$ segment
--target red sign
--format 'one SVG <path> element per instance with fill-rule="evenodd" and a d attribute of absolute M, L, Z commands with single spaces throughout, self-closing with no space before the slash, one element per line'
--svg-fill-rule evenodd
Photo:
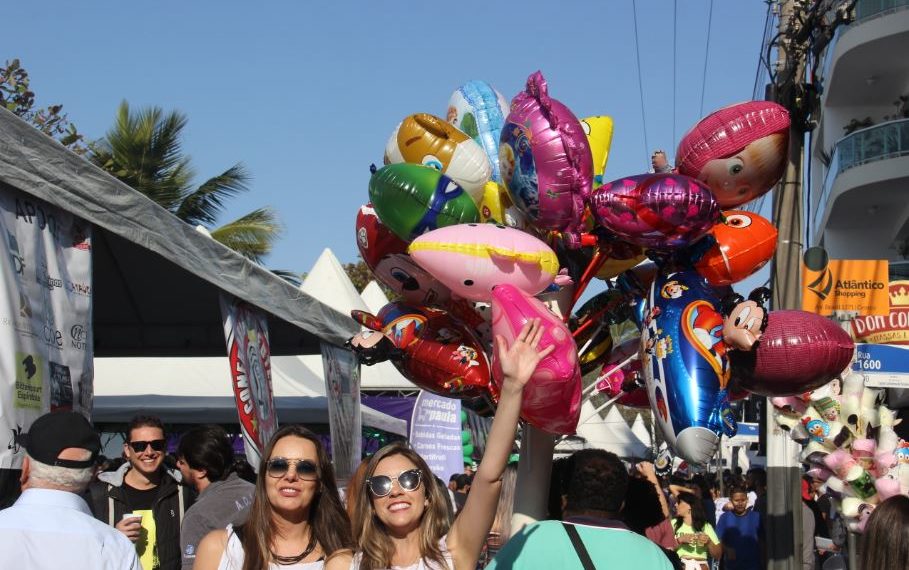
<path fill-rule="evenodd" d="M 870 316 L 858 317 L 852 321 L 852 331 L 857 343 L 909 345 L 909 281 L 890 281 L 889 290 L 890 310 L 887 316 Z"/>

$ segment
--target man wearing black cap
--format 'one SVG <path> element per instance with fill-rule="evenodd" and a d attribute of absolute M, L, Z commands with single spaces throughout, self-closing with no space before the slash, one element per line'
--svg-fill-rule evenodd
<path fill-rule="evenodd" d="M 139 562 L 133 545 L 123 534 L 95 519 L 86 503 L 80 496 L 87 488 L 95 469 L 95 463 L 101 448 L 99 436 L 83 416 L 73 412 L 60 412 L 43 415 L 35 421 L 26 435 L 20 436 L 19 441 L 26 451 L 21 474 L 22 494 L 13 506 L 0 512 L 0 568 L 55 569 L 59 568 L 120 569 L 140 570 Z"/>

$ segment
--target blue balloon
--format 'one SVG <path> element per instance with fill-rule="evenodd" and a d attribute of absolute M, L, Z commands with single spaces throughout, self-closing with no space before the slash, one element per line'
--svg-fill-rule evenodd
<path fill-rule="evenodd" d="M 723 317 L 719 311 L 720 301 L 714 289 L 694 270 L 657 275 L 645 300 L 642 315 L 641 359 L 651 407 L 666 439 L 680 457 L 691 463 L 704 464 L 710 461 L 718 448 L 720 434 L 735 436 L 736 422 L 731 412 L 726 386 L 730 377 L 730 367 L 722 337 Z"/>
<path fill-rule="evenodd" d="M 502 182 L 500 172 L 498 151 L 501 133 L 509 107 L 504 97 L 485 81 L 471 80 L 460 87 L 452 95 L 449 101 L 447 116 L 448 121 L 472 138 L 482 146 L 492 166 L 492 180 Z"/>

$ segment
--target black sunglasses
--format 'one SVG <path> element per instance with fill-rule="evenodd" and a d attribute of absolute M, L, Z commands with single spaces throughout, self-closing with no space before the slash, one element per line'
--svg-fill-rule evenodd
<path fill-rule="evenodd" d="M 405 491 L 414 491 L 420 487 L 422 475 L 420 469 L 412 469 L 401 472 L 398 476 L 393 478 L 388 476 L 382 475 L 374 476 L 367 479 L 367 485 L 371 493 L 377 498 L 384 497 L 390 494 L 392 490 L 393 482 L 397 481 L 401 489 Z"/>
<path fill-rule="evenodd" d="M 135 453 L 141 453 L 146 450 L 149 445 L 154 451 L 161 452 L 166 449 L 166 440 L 162 439 L 157 440 L 145 441 L 131 441 L 127 444 L 132 448 Z"/>
<path fill-rule="evenodd" d="M 318 469 L 315 463 L 309 460 L 303 459 L 289 459 L 281 457 L 276 457 L 267 461 L 267 474 L 274 478 L 279 478 L 287 474 L 290 468 L 291 464 L 295 464 L 295 470 L 298 477 L 302 480 L 312 481 L 318 479 Z"/>

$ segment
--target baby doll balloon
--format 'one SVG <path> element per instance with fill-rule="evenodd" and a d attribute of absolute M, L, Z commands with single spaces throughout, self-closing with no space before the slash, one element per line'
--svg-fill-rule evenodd
<path fill-rule="evenodd" d="M 782 175 L 786 164 L 790 122 L 788 111 L 778 104 L 766 101 L 749 101 L 723 108 L 707 116 L 682 138 L 676 154 L 677 168 L 681 174 L 698 178 L 710 187 L 721 207 L 727 209 L 746 203 L 769 191 Z"/>

